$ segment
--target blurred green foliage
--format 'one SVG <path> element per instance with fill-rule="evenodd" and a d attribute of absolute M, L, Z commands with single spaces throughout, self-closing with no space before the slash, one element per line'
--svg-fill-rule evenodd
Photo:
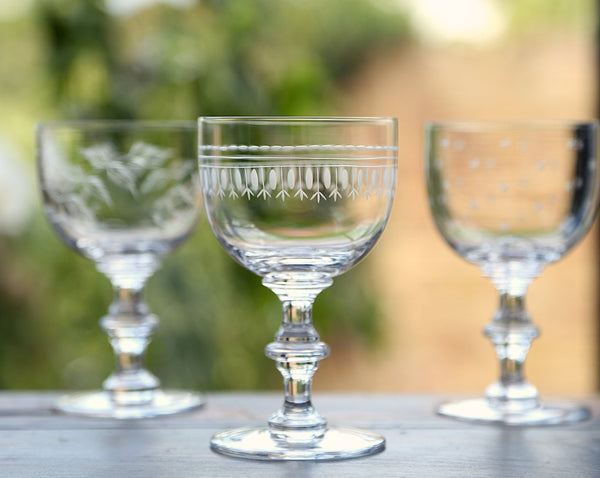
<path fill-rule="evenodd" d="M 130 14 L 113 14 L 101 0 L 39 0 L 28 14 L 4 25 L 0 32 L 0 52 L 6 60 L 0 79 L 10 117 L 0 118 L 0 127 L 12 132 L 33 158 L 32 119 L 59 118 L 193 119 L 201 115 L 322 115 L 335 113 L 339 98 L 336 86 L 356 69 L 373 50 L 403 41 L 409 34 L 407 20 L 398 12 L 382 8 L 383 0 L 203 0 L 181 8 L 159 3 Z M 147 301 L 162 321 L 148 352 L 148 366 L 169 386 L 205 389 L 252 389 L 278 386 L 281 379 L 261 350 L 277 330 L 281 312 L 277 298 L 260 284 L 260 279 L 234 263 L 215 241 L 205 218 L 201 218 L 195 235 L 168 259 L 147 285 Z M 0 388 L 96 388 L 112 369 L 112 351 L 97 324 L 111 300 L 111 286 L 92 264 L 66 248 L 53 233 L 38 208 L 26 230 L 16 237 L 0 236 Z M 375 292 L 361 276 L 362 265 L 342 277 L 316 300 L 315 323 L 325 340 L 335 334 L 371 345 L 378 343 L 380 319 Z"/>
<path fill-rule="evenodd" d="M 199 115 L 317 114 L 329 111 L 335 100 L 335 83 L 359 64 L 372 49 L 403 38 L 408 30 L 403 16 L 382 11 L 370 0 L 320 2 L 316 0 L 205 0 L 183 10 L 160 5 L 130 17 L 116 18 L 107 13 L 99 0 L 87 0 L 59 6 L 54 2 L 43 3 L 41 13 L 47 36 L 47 62 L 49 73 L 55 84 L 63 115 L 76 116 L 104 115 L 124 117 L 165 118 L 193 118 Z"/>

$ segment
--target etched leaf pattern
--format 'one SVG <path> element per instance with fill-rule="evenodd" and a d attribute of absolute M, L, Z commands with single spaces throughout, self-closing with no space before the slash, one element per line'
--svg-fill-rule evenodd
<path fill-rule="evenodd" d="M 129 190 L 134 195 L 137 193 L 136 188 L 136 178 L 134 168 L 130 168 L 126 161 L 127 157 L 119 154 L 112 144 L 108 143 L 104 143 L 80 149 L 81 156 L 91 165 L 93 173 L 104 172 L 111 182 Z"/>
<path fill-rule="evenodd" d="M 148 173 L 148 174 L 139 187 L 142 194 L 147 194 L 154 190 L 163 188 L 168 182 L 170 178 L 166 171 L 160 169 L 156 169 Z"/>
<path fill-rule="evenodd" d="M 114 202 L 111 193 L 115 194 L 119 189 L 126 191 L 137 200 L 152 203 L 152 219 L 156 225 L 161 225 L 177 210 L 184 207 L 189 208 L 195 201 L 197 184 L 195 184 L 195 161 L 184 161 L 173 159 L 174 154 L 173 150 L 142 142 L 137 140 L 124 155 L 118 151 L 112 143 L 102 143 L 78 149 L 83 162 L 69 166 L 60 187 L 52 189 L 56 202 L 61 203 L 69 214 L 84 219 L 94 220 L 95 214 L 103 207 L 112 207 Z M 220 184 L 225 181 L 221 178 L 216 180 Z"/>
<path fill-rule="evenodd" d="M 148 170 L 162 167 L 169 158 L 173 156 L 173 151 L 167 148 L 161 148 L 151 144 L 139 141 L 132 145 L 128 154 L 128 160 L 133 167 L 132 169 L 142 172 L 142 173 Z"/>

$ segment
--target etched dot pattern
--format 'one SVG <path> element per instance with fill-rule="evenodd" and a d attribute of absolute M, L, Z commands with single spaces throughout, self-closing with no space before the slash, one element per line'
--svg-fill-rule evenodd
<path fill-rule="evenodd" d="M 459 213 L 460 221 L 474 225 L 496 221 L 496 226 L 502 233 L 526 227 L 542 227 L 565 216 L 573 194 L 584 185 L 583 178 L 571 178 L 574 172 L 572 158 L 585 147 L 582 141 L 565 135 L 562 144 L 559 139 L 548 142 L 546 137 L 497 136 L 494 142 L 491 137 L 484 140 L 480 136 L 465 134 L 452 134 L 439 138 L 433 166 L 440 174 L 440 193 L 437 200 Z M 586 166 L 591 170 L 596 168 L 595 158 L 590 158 Z M 559 186 L 562 177 L 563 187 Z"/>

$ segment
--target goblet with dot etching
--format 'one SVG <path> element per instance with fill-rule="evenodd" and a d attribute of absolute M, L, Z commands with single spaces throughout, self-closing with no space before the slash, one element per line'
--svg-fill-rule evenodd
<path fill-rule="evenodd" d="M 486 389 L 484 398 L 445 403 L 438 408 L 440 414 L 461 419 L 515 425 L 556 424 L 586 419 L 588 410 L 572 404 L 547 404 L 540 401 L 537 389 L 525 379 L 524 363 L 532 341 L 540 334 L 525 307 L 525 297 L 530 282 L 541 274 L 546 265 L 557 261 L 576 245 L 591 227 L 598 205 L 599 182 L 597 166 L 597 123 L 542 122 L 474 123 L 433 123 L 426 126 L 426 175 L 430 208 L 438 230 L 450 246 L 466 260 L 479 266 L 484 276 L 490 279 L 499 293 L 499 307 L 484 332 L 493 344 L 500 363 L 500 377 Z"/>
<path fill-rule="evenodd" d="M 395 120 L 387 118 L 251 118 L 202 118 L 199 123 L 200 177 L 207 215 L 216 237 L 229 254 L 247 269 L 262 277 L 262 283 L 280 298 L 283 309 L 282 324 L 273 342 L 266 346 L 266 355 L 274 360 L 283 377 L 285 398 L 282 408 L 272 415 L 267 426 L 229 430 L 215 435 L 211 443 L 213 449 L 224 454 L 254 459 L 297 460 L 341 459 L 372 454 L 384 449 L 384 438 L 370 431 L 343 427 L 331 427 L 311 404 L 312 378 L 320 361 L 329 354 L 329 347 L 322 342 L 312 323 L 312 305 L 318 294 L 333 283 L 333 278 L 359 262 L 373 247 L 382 233 L 388 218 L 394 193 L 397 149 Z"/>
<path fill-rule="evenodd" d="M 85 121 L 81 122 L 50 122 L 41 124 L 38 129 L 38 169 L 45 214 L 59 237 L 70 247 L 96 264 L 97 269 L 110 279 L 114 290 L 114 299 L 101 323 L 115 352 L 116 368 L 104 382 L 102 391 L 82 392 L 62 397 L 55 406 L 63 412 L 81 415 L 121 418 L 140 418 L 179 412 L 202 405 L 202 399 L 198 394 L 185 391 L 162 391 L 158 378 L 144 367 L 143 355 L 159 319 L 149 310 L 143 296 L 144 284 L 160 266 L 161 260 L 191 234 L 201 207 L 201 197 L 198 187 L 196 155 L 197 141 L 197 125 L 192 122 Z"/>

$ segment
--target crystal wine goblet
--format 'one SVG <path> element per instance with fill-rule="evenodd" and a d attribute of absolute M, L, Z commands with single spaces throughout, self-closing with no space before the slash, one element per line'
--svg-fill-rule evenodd
<path fill-rule="evenodd" d="M 98 270 L 109 278 L 114 288 L 114 299 L 100 325 L 108 336 L 116 357 L 116 368 L 104 383 L 102 391 L 79 393 L 62 397 L 55 406 L 61 411 L 81 415 L 121 418 L 139 418 L 174 413 L 199 406 L 203 402 L 199 394 L 183 391 L 161 391 L 158 379 L 143 367 L 143 354 L 159 319 L 150 312 L 142 296 L 144 284 L 160 266 L 161 259 L 189 236 L 194 228 L 201 205 L 201 195 L 198 188 L 196 154 L 197 142 L 197 125 L 193 122 L 82 121 L 41 123 L 37 128 L 38 170 L 45 214 L 57 234 L 68 246 L 95 263 Z"/>
<path fill-rule="evenodd" d="M 468 420 L 515 425 L 557 424 L 585 419 L 589 414 L 585 408 L 569 404 L 544 404 L 539 401 L 537 389 L 524 378 L 524 362 L 532 341 L 539 333 L 525 308 L 525 295 L 530 282 L 542 273 L 545 266 L 558 260 L 578 243 L 593 223 L 598 204 L 599 182 L 597 163 L 597 123 L 543 122 L 510 122 L 504 123 L 466 122 L 462 123 L 433 123 L 426 126 L 426 175 L 431 211 L 438 230 L 450 246 L 466 260 L 480 266 L 482 273 L 492 281 L 500 296 L 499 308 L 483 332 L 492 342 L 500 363 L 500 378 L 486 389 L 485 398 L 446 403 L 437 410 L 442 415 Z"/>
<path fill-rule="evenodd" d="M 372 432 L 350 428 L 329 427 L 326 421 L 311 405 L 311 381 L 320 360 L 329 354 L 328 346 L 320 340 L 312 322 L 312 305 L 317 295 L 332 284 L 332 279 L 360 261 L 371 249 L 383 231 L 389 215 L 395 187 L 396 157 L 396 120 L 388 118 L 213 117 L 199 119 L 199 156 L 201 187 L 210 224 L 218 240 L 230 255 L 246 268 L 262 277 L 262 283 L 278 296 L 283 306 L 283 321 L 274 341 L 267 346 L 265 352 L 276 364 L 283 377 L 285 397 L 283 407 L 271 417 L 266 427 L 237 429 L 216 434 L 211 443 L 213 449 L 224 454 L 255 459 L 302 460 L 341 459 L 371 454 L 384 449 L 384 438 Z"/>

